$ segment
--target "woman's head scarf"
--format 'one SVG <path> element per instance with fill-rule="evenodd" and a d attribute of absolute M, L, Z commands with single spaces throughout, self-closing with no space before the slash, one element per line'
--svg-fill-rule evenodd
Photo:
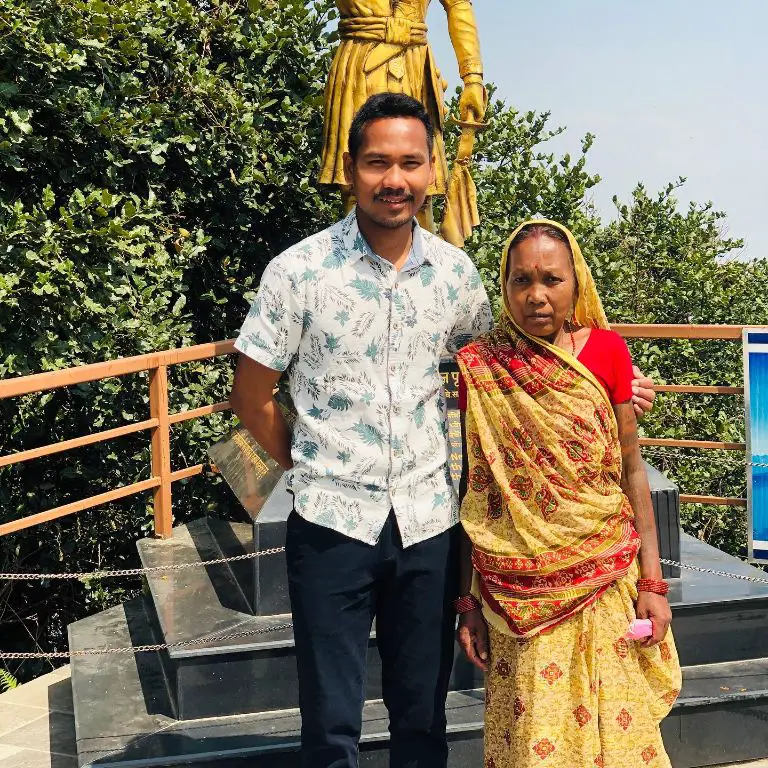
<path fill-rule="evenodd" d="M 504 311 L 509 320 L 514 323 L 508 302 L 506 288 L 506 281 L 507 269 L 511 244 L 517 236 L 524 228 L 536 225 L 548 226 L 557 229 L 567 237 L 572 256 L 578 289 L 574 310 L 573 319 L 574 323 L 582 327 L 590 327 L 608 329 L 609 325 L 591 273 L 578 244 L 570 230 L 561 224 L 552 220 L 541 218 L 535 218 L 524 222 L 515 229 L 506 242 L 501 258 L 500 277 Z"/>

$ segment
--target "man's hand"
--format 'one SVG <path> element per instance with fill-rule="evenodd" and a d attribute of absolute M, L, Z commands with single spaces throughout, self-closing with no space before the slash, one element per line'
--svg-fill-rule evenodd
<path fill-rule="evenodd" d="M 653 627 L 653 635 L 640 641 L 641 646 L 648 647 L 655 645 L 662 641 L 666 636 L 672 617 L 670 606 L 666 597 L 648 592 L 639 592 L 636 607 L 636 614 L 638 618 L 651 620 Z"/>
<path fill-rule="evenodd" d="M 487 104 L 487 95 L 486 90 L 482 82 L 469 81 L 464 84 L 459 103 L 460 119 L 465 122 L 478 123 L 482 122 L 485 115 Z"/>
<path fill-rule="evenodd" d="M 632 401 L 636 416 L 640 418 L 651 411 L 656 395 L 654 381 L 650 378 L 645 376 L 638 367 L 633 365 L 633 374 L 635 377 L 632 382 L 632 390 L 633 392 Z"/>
<path fill-rule="evenodd" d="M 480 608 L 477 608 L 459 616 L 459 624 L 457 632 L 457 638 L 460 645 L 470 662 L 485 673 L 488 668 L 488 634 L 487 627 Z"/>

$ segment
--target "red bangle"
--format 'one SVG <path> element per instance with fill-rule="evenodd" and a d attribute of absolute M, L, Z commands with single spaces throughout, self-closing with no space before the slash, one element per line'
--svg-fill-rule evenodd
<path fill-rule="evenodd" d="M 481 602 L 472 594 L 468 594 L 457 598 L 454 602 L 454 606 L 456 613 L 460 615 L 482 607 L 481 606 Z"/>
<path fill-rule="evenodd" d="M 669 586 L 667 582 L 663 580 L 649 579 L 639 579 L 637 582 L 637 591 L 640 592 L 642 591 L 657 594 L 663 596 L 667 595 L 669 590 Z"/>

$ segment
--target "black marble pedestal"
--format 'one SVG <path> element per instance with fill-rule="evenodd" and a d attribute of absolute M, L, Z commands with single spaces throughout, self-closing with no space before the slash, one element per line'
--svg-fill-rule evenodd
<path fill-rule="evenodd" d="M 72 657 L 72 679 L 79 766 L 150 767 L 188 764 L 235 768 L 233 760 L 247 757 L 247 765 L 268 768 L 297 765 L 300 730 L 292 630 L 222 640 L 214 636 L 269 628 L 291 622 L 284 554 L 275 554 L 251 561 L 149 574 L 144 597 L 70 625 L 69 638 L 72 651 L 205 639 L 188 646 L 174 646 L 167 651 L 110 656 L 77 655 Z M 683 669 L 683 693 L 661 728 L 674 768 L 686 768 L 768 757 L 768 653 L 768 585 L 684 569 L 668 570 L 674 633 Z M 280 485 L 256 519 L 245 525 L 204 518 L 175 528 L 173 540 L 141 540 L 138 547 L 144 566 L 181 565 L 282 546 L 293 497 Z M 760 571 L 689 536 L 679 534 L 679 491 L 663 475 L 648 467 L 662 556 L 696 566 L 753 578 L 766 577 Z M 483 678 L 457 651 L 447 704 L 450 747 L 449 768 L 482 764 Z M 375 634 L 371 633 L 360 765 L 378 768 L 388 763 L 387 717 L 381 701 L 381 668 Z M 460 470 L 460 433 L 455 401 L 457 377 L 453 368 L 444 367 L 454 474 Z"/>

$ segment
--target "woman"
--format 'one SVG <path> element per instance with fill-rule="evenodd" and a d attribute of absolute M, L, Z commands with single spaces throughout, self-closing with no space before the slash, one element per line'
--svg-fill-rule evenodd
<path fill-rule="evenodd" d="M 658 728 L 680 692 L 681 673 L 669 626 L 671 616 L 661 571 L 650 491 L 639 450 L 631 387 L 632 367 L 626 344 L 608 325 L 588 267 L 570 231 L 544 218 L 519 226 L 505 246 L 501 267 L 505 314 L 495 330 L 475 340 L 459 353 L 466 447 L 462 521 L 467 537 L 462 555 L 462 595 L 457 602 L 460 642 L 471 661 L 486 671 L 485 767 L 637 768 L 670 766 Z M 641 641 L 625 639 L 631 619 L 651 618 L 654 634 Z"/>

